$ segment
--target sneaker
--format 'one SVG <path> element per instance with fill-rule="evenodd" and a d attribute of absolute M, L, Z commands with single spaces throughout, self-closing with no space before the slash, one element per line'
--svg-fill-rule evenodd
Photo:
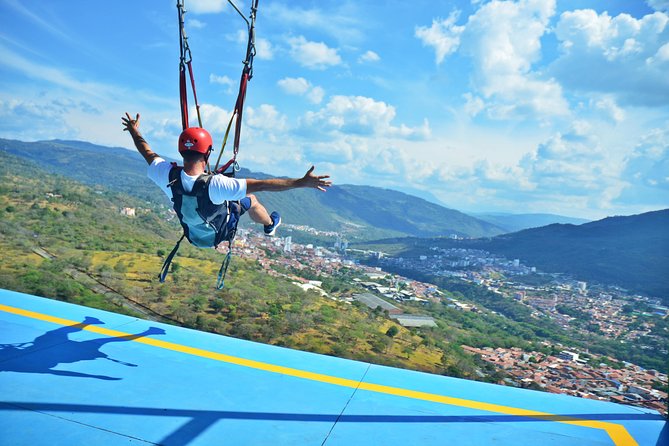
<path fill-rule="evenodd" d="M 273 222 L 269 225 L 265 225 L 264 228 L 264 234 L 269 237 L 274 236 L 275 233 L 277 228 L 281 225 L 281 218 L 278 212 L 274 211 L 270 214 L 271 221 Z"/>

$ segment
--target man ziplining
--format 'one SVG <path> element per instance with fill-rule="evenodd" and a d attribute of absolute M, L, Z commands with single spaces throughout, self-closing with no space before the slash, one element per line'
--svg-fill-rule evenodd
<path fill-rule="evenodd" d="M 178 141 L 178 150 L 183 159 L 183 166 L 169 163 L 154 152 L 139 131 L 139 113 L 134 119 L 128 113 L 122 118 L 123 130 L 129 132 L 136 148 L 149 165 L 147 172 L 149 178 L 160 187 L 171 201 L 184 230 L 184 236 L 195 246 L 217 248 L 226 241 L 231 245 L 240 216 L 247 212 L 253 221 L 262 225 L 266 236 L 273 236 L 281 221 L 280 214 L 275 211 L 270 214 L 252 193 L 263 191 L 283 191 L 299 188 L 314 188 L 324 192 L 333 183 L 328 180 L 329 175 L 315 176 L 313 165 L 302 178 L 243 179 L 231 178 L 221 173 L 211 174 L 207 173 L 207 164 L 213 145 L 211 136 L 206 130 L 196 127 L 187 128 L 181 134 Z M 161 274 L 161 281 L 163 281 L 172 258 L 178 248 L 180 240 L 166 261 Z M 224 264 L 226 269 L 230 253 Z M 223 278 L 225 272 L 222 267 Z"/>
<path fill-rule="evenodd" d="M 247 85 L 252 76 L 255 51 L 255 22 L 258 0 L 252 0 L 250 20 L 246 19 L 232 1 L 228 1 L 245 21 L 248 28 L 248 38 L 246 56 L 244 61 L 238 96 L 216 165 L 212 172 L 209 168 L 209 156 L 213 149 L 212 137 L 203 127 L 198 103 L 192 66 L 192 56 L 185 30 L 184 16 L 186 12 L 183 0 L 177 0 L 180 42 L 179 81 L 182 132 L 178 140 L 178 150 L 183 159 L 183 166 L 167 162 L 152 150 L 139 131 L 139 112 L 134 119 L 127 112 L 122 118 L 123 130 L 129 132 L 138 151 L 148 163 L 148 177 L 161 188 L 170 199 L 183 229 L 183 234 L 163 264 L 159 277 L 161 282 L 165 281 L 171 262 L 185 236 L 195 247 L 221 249 L 221 245 L 227 242 L 228 252 L 219 271 L 217 288 L 222 288 L 231 256 L 232 244 L 240 217 L 247 212 L 253 221 L 263 225 L 264 235 L 273 236 L 281 221 L 281 215 L 275 211 L 270 214 L 252 193 L 263 191 L 282 191 L 299 188 L 314 188 L 324 191 L 332 185 L 328 175 L 315 176 L 313 165 L 303 177 L 290 179 L 236 179 L 233 174 L 239 167 L 236 160 L 239 148 L 243 109 Z M 234 120 L 236 120 L 234 142 L 232 158 L 218 170 L 218 165 Z M 195 127 L 189 126 L 186 72 L 189 77 L 199 125 Z M 232 169 L 229 176 L 224 174 L 228 168 Z"/>

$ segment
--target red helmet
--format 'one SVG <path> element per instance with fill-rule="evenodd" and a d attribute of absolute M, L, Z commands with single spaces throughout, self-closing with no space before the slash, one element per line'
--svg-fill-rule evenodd
<path fill-rule="evenodd" d="M 198 152 L 207 155 L 212 150 L 213 144 L 212 137 L 205 129 L 197 127 L 192 127 L 184 130 L 179 137 L 178 145 L 178 149 L 181 154 L 185 152 Z"/>

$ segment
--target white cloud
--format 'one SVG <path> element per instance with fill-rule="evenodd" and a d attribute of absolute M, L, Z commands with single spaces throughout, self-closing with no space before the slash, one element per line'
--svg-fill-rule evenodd
<path fill-rule="evenodd" d="M 104 84 L 83 81 L 71 75 L 66 71 L 62 69 L 36 63 L 8 49 L 4 45 L 0 44 L 0 63 L 33 79 L 44 81 L 55 86 L 61 87 L 84 95 L 101 99 L 116 96 L 113 92 L 113 87 Z"/>
<path fill-rule="evenodd" d="M 290 2 L 290 6 L 277 2 L 271 2 L 263 6 L 263 14 L 284 26 L 318 31 L 326 34 L 340 42 L 356 42 L 364 39 L 365 20 L 361 19 L 362 15 L 355 4 L 346 2 L 335 2 L 337 9 L 326 10 L 314 8 L 303 8 L 295 6 L 296 2 Z"/>
<path fill-rule="evenodd" d="M 655 55 L 649 58 L 645 60 L 648 65 L 661 65 L 666 64 L 669 60 L 669 43 L 666 43 L 658 49 Z"/>
<path fill-rule="evenodd" d="M 615 123 L 619 123 L 623 121 L 625 117 L 625 111 L 617 105 L 614 98 L 609 95 L 605 95 L 593 101 L 593 107 L 597 110 L 601 112 L 605 119 L 607 119 Z"/>
<path fill-rule="evenodd" d="M 622 178 L 630 185 L 621 198 L 626 204 L 648 204 L 665 207 L 669 206 L 669 129 L 669 122 L 661 129 L 654 129 L 642 137 L 632 153 L 627 160 L 627 164 Z"/>
<path fill-rule="evenodd" d="M 161 155 L 178 157 L 178 153 L 176 149 L 178 138 L 182 130 L 180 118 L 169 117 L 171 118 L 160 118 L 142 122 L 143 131 L 147 138 L 151 143 L 152 147 L 160 147 Z M 211 132 L 211 127 L 204 126 Z M 195 114 L 194 107 L 191 114 Z M 169 150 L 163 154 L 162 150 Z M 217 143 L 214 139 L 214 148 Z M 143 114 L 142 119 L 146 119 Z M 126 140 L 129 144 L 131 142 Z"/>
<path fill-rule="evenodd" d="M 602 214 L 610 214 L 612 209 L 620 209 L 619 203 L 628 184 L 620 178 L 626 163 L 623 158 L 610 153 L 609 148 L 605 149 L 598 135 L 599 129 L 584 121 L 575 121 L 567 131 L 554 133 L 541 142 L 529 153 L 516 162 L 506 163 L 480 159 L 463 166 L 458 166 L 435 159 L 436 170 L 434 179 L 429 177 L 423 184 L 433 184 L 431 191 L 443 201 L 459 209 L 500 210 L 518 209 L 518 205 L 522 202 L 522 212 L 549 212 L 567 215 L 601 218 Z"/>
<path fill-rule="evenodd" d="M 380 61 L 380 56 L 376 53 L 374 51 L 368 50 L 358 58 L 358 62 L 361 63 L 371 63 Z"/>
<path fill-rule="evenodd" d="M 646 3 L 652 8 L 658 11 L 669 11 L 669 0 L 646 0 Z"/>
<path fill-rule="evenodd" d="M 536 152 L 522 160 L 521 164 L 530 182 L 535 185 L 537 198 L 541 196 L 549 197 L 560 195 L 563 200 L 572 199 L 576 202 L 581 202 L 591 209 L 610 209 L 613 201 L 619 197 L 626 184 L 619 179 L 624 164 L 616 161 L 602 148 L 598 137 L 592 134 L 588 123 L 575 122 L 570 131 L 563 134 L 555 134 L 537 148 Z"/>
<path fill-rule="evenodd" d="M 286 116 L 282 114 L 272 105 L 267 104 L 263 104 L 256 108 L 249 107 L 246 113 L 245 120 L 248 125 L 253 128 L 273 132 L 282 132 L 286 130 L 287 126 L 287 120 Z"/>
<path fill-rule="evenodd" d="M 435 49 L 436 57 L 436 63 L 441 64 L 445 57 L 455 52 L 460 44 L 460 36 L 466 27 L 455 25 L 461 11 L 453 11 L 446 20 L 434 19 L 432 23 L 431 27 L 417 27 L 415 31 L 415 36 L 419 38 L 425 46 L 430 46 Z"/>
<path fill-rule="evenodd" d="M 311 84 L 304 78 L 300 77 L 301 78 L 286 78 L 282 79 L 277 82 L 278 86 L 285 92 L 289 94 L 302 95 L 306 94 L 309 90 L 311 88 Z"/>
<path fill-rule="evenodd" d="M 232 115 L 232 111 L 228 111 L 215 105 L 205 103 L 200 105 L 200 110 L 203 122 L 203 127 L 207 129 L 211 134 L 218 133 L 224 134 Z M 194 110 L 189 114 L 193 115 Z"/>
<path fill-rule="evenodd" d="M 43 101 L 39 102 L 11 99 L 9 100 L 0 100 L 0 132 L 6 137 L 24 140 L 31 140 L 61 138 L 75 138 L 79 135 L 77 129 L 69 123 L 68 117 L 74 109 L 78 108 L 82 105 L 70 100 L 66 103 L 56 100 Z M 25 123 L 31 123 L 27 127 Z"/>
<path fill-rule="evenodd" d="M 349 135 L 368 136 L 395 137 L 413 139 L 423 139 L 430 136 L 429 124 L 426 119 L 422 126 L 414 128 L 409 127 L 403 124 L 398 127 L 392 125 L 396 112 L 394 107 L 381 101 L 377 101 L 371 98 L 359 96 L 333 96 L 325 107 L 316 112 L 307 112 L 302 119 L 301 123 L 304 129 L 318 130 L 322 132 L 338 132 Z"/>
<path fill-rule="evenodd" d="M 206 27 L 206 23 L 196 19 L 189 19 L 186 25 L 187 29 L 202 29 Z"/>
<path fill-rule="evenodd" d="M 669 67 L 669 33 L 669 16 L 662 12 L 656 12 L 637 19 L 627 14 L 621 14 L 612 18 L 606 12 L 599 14 L 592 10 L 565 11 L 561 16 L 556 28 L 555 34 L 560 44 L 562 55 L 551 65 L 551 71 L 564 86 L 579 91 L 612 93 L 621 103 L 650 106 L 666 106 L 669 102 L 669 78 L 666 74 Z"/>
<path fill-rule="evenodd" d="M 322 101 L 325 95 L 325 91 L 322 87 L 318 86 L 314 86 L 307 94 L 306 96 L 309 101 L 314 104 L 320 104 Z"/>
<path fill-rule="evenodd" d="M 186 9 L 188 12 L 192 12 L 196 14 L 217 13 L 221 12 L 225 8 L 227 4 L 227 0 L 188 0 Z"/>
<path fill-rule="evenodd" d="M 273 105 L 267 104 L 262 104 L 257 107 L 246 107 L 244 111 L 243 118 L 242 137 L 245 142 L 252 141 L 276 143 L 279 139 L 279 136 L 284 134 L 287 130 L 287 117 L 279 112 Z M 219 138 L 221 143 L 233 113 L 215 105 L 204 103 L 200 108 L 204 127 L 211 133 L 214 138 L 216 147 L 216 139 Z M 234 133 L 233 129 L 226 145 L 231 146 Z"/>
<path fill-rule="evenodd" d="M 233 88 L 236 84 L 236 81 L 225 75 L 221 76 L 211 73 L 209 77 L 209 82 L 213 84 L 218 84 L 227 87 L 225 91 L 229 94 L 233 92 Z"/>
<path fill-rule="evenodd" d="M 471 57 L 475 64 L 473 83 L 487 101 L 491 102 L 488 108 L 490 118 L 505 119 L 515 116 L 537 117 L 566 115 L 569 110 L 568 103 L 563 96 L 561 87 L 555 80 L 548 78 L 533 70 L 533 65 L 541 59 L 541 37 L 547 32 L 550 18 L 555 12 L 555 0 L 521 0 L 517 2 L 493 2 L 483 5 L 469 20 L 461 35 L 461 51 Z"/>
<path fill-rule="evenodd" d="M 415 34 L 427 45 L 434 47 L 438 64 L 455 51 L 470 57 L 475 65 L 471 81 L 474 90 L 466 105 L 466 112 L 473 115 L 485 109 L 491 119 L 507 119 L 518 117 L 541 120 L 549 117 L 569 115 L 569 104 L 563 96 L 561 85 L 533 68 L 541 60 L 541 37 L 548 32 L 549 22 L 555 11 L 555 0 L 520 0 L 515 2 L 507 1 L 495 1 L 484 4 L 461 26 L 456 24 L 459 15 L 456 11 L 444 20 L 434 20 L 430 28 L 418 27 Z"/>
<path fill-rule="evenodd" d="M 372 176 L 383 179 L 383 182 L 386 187 L 396 187 L 400 188 L 410 184 L 422 183 L 435 173 L 437 166 L 432 160 L 416 158 L 409 150 L 392 144 L 378 146 L 376 143 L 375 147 L 370 149 L 370 153 L 363 161 L 360 167 L 365 176 Z"/>
<path fill-rule="evenodd" d="M 263 60 L 273 60 L 275 48 L 268 39 L 259 37 L 256 36 L 255 40 L 256 52 L 256 58 Z M 248 41 L 248 31 L 245 29 L 239 29 L 236 33 L 227 35 L 226 38 L 243 46 L 245 52 Z"/>
<path fill-rule="evenodd" d="M 308 41 L 302 36 L 287 39 L 290 46 L 290 55 L 302 66 L 310 69 L 321 70 L 341 64 L 342 60 L 336 49 L 328 47 L 324 42 L 318 42 Z"/>
<path fill-rule="evenodd" d="M 304 78 L 300 77 L 301 78 L 285 78 L 278 81 L 277 84 L 285 93 L 295 95 L 305 96 L 311 103 L 318 104 L 322 102 L 325 92 L 320 86 L 314 86 Z"/>
<path fill-rule="evenodd" d="M 256 58 L 263 60 L 272 60 L 274 57 L 274 49 L 272 45 L 269 40 L 262 38 L 256 38 L 255 44 L 257 53 L 256 54 Z"/>
<path fill-rule="evenodd" d="M 305 157 L 312 163 L 328 162 L 336 164 L 347 164 L 353 160 L 359 146 L 359 142 L 354 142 L 349 138 L 341 138 L 332 141 L 311 143 L 305 149 Z"/>
<path fill-rule="evenodd" d="M 472 95 L 471 93 L 465 93 L 463 96 L 466 102 L 464 108 L 465 112 L 472 117 L 478 115 L 485 107 L 484 101 L 480 97 Z"/>

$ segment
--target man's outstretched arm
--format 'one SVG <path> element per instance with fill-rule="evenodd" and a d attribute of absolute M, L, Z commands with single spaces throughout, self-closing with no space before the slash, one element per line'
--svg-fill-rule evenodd
<path fill-rule="evenodd" d="M 122 117 L 123 130 L 129 132 L 138 151 L 150 165 L 154 159 L 159 157 L 159 155 L 152 151 L 149 145 L 139 131 L 139 122 L 140 116 L 137 112 L 136 118 L 132 119 L 130 115 L 126 111 L 126 117 Z"/>
<path fill-rule="evenodd" d="M 327 188 L 331 186 L 332 182 L 328 180 L 329 175 L 317 176 L 313 174 L 314 166 L 312 166 L 302 178 L 288 179 L 283 178 L 263 179 L 246 179 L 247 187 L 247 193 L 251 193 L 263 191 L 283 191 L 298 188 L 315 188 L 325 192 Z"/>

